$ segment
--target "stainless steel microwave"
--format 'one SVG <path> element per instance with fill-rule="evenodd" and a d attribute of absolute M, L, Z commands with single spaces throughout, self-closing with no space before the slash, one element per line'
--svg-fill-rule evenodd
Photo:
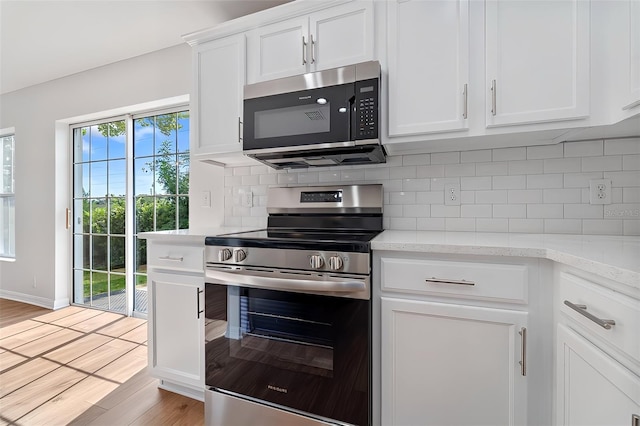
<path fill-rule="evenodd" d="M 348 66 L 252 84 L 244 87 L 243 153 L 276 169 L 309 167 L 385 163 L 385 153 L 379 139 L 380 65 L 376 60 Z"/>

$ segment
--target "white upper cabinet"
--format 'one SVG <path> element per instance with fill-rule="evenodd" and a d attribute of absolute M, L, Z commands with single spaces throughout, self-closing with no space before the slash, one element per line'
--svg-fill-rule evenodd
<path fill-rule="evenodd" d="M 630 109 L 640 105 L 640 0 L 628 0 L 629 14 L 629 46 L 628 55 L 629 59 L 628 76 L 628 99 L 623 109 Z"/>
<path fill-rule="evenodd" d="M 387 40 L 389 119 L 389 137 L 461 130 L 468 128 L 469 55 L 469 0 L 439 0 L 433 1 L 407 0 L 396 0 L 387 3 L 387 21 L 388 35 Z"/>
<path fill-rule="evenodd" d="M 290 19 L 257 28 L 247 33 L 247 84 L 357 63 L 373 59 L 373 41 L 374 37 L 373 18 L 373 5 L 371 1 L 355 1 L 303 16 Z"/>
<path fill-rule="evenodd" d="M 586 118 L 589 113 L 589 43 L 590 35 L 589 2 L 581 0 L 527 1 L 498 0 L 487 0 L 485 4 L 486 20 L 486 120 L 487 127 Z"/>
<path fill-rule="evenodd" d="M 243 87 L 245 83 L 245 36 L 242 34 L 211 41 L 195 46 L 193 58 L 194 65 L 192 104 L 194 113 L 192 117 L 191 150 L 194 155 L 241 152 L 241 127 Z"/>

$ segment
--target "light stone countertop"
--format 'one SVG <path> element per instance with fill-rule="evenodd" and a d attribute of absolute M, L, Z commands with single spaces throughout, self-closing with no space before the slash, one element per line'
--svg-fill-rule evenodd
<path fill-rule="evenodd" d="M 231 233 L 256 231 L 256 227 L 216 227 L 212 228 L 188 229 L 177 230 L 146 232 L 138 234 L 139 238 L 156 241 L 161 241 L 188 244 L 196 244 L 200 243 L 204 245 L 205 237 L 210 236 L 216 236 Z"/>
<path fill-rule="evenodd" d="M 640 237 L 624 236 L 571 235 L 551 234 L 480 233 L 476 232 L 413 231 L 386 230 L 372 241 L 372 250 L 382 250 L 414 252 L 521 257 L 545 258 L 571 266 L 640 289 Z"/>

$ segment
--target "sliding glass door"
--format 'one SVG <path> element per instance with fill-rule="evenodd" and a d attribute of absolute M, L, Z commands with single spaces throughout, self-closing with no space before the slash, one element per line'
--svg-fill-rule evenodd
<path fill-rule="evenodd" d="M 188 228 L 189 119 L 188 111 L 172 111 L 166 113 L 136 117 L 127 116 L 120 119 L 83 125 L 73 128 L 73 219 L 73 303 L 130 315 L 134 312 L 145 314 L 147 310 L 146 283 L 146 241 L 137 238 L 138 232 Z"/>

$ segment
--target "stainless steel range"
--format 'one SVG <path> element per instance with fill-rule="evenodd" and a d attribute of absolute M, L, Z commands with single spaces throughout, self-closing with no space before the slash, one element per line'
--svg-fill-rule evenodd
<path fill-rule="evenodd" d="M 211 425 L 291 425 L 344 424 L 366 425 L 371 423 L 371 267 L 370 240 L 382 230 L 383 191 L 381 185 L 350 185 L 340 186 L 270 188 L 267 197 L 268 227 L 263 230 L 207 238 L 205 253 L 206 271 L 205 285 L 206 424 Z"/>

